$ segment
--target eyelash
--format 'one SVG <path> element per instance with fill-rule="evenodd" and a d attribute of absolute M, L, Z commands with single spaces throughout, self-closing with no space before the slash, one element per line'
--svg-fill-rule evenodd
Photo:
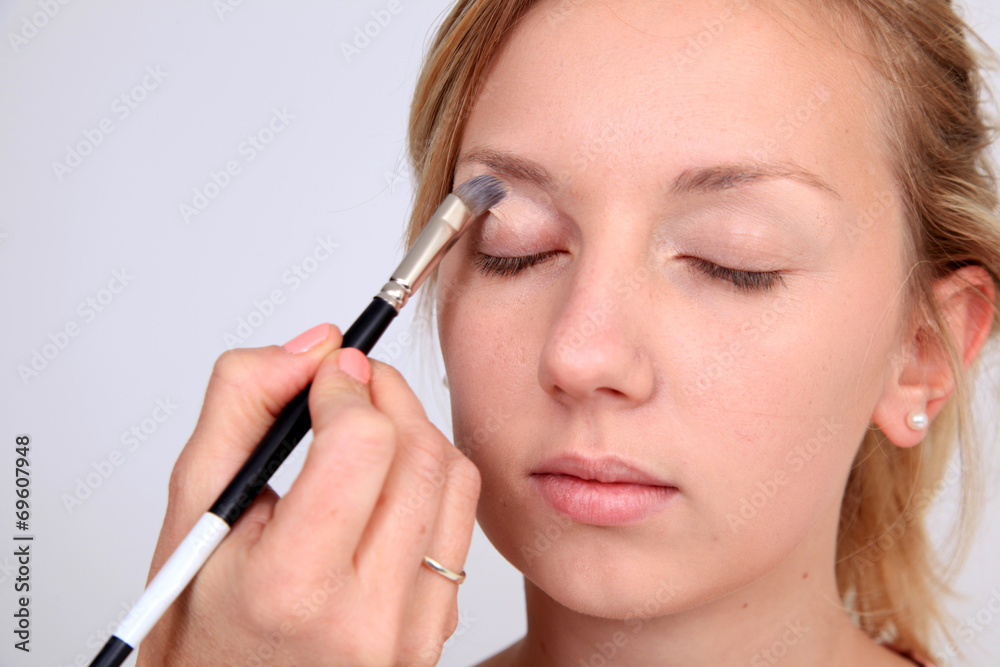
<path fill-rule="evenodd" d="M 498 257 L 478 252 L 475 262 L 480 271 L 484 274 L 505 277 L 510 277 L 522 271 L 555 255 L 557 251 L 547 251 L 520 257 Z"/>
<path fill-rule="evenodd" d="M 738 290 L 745 293 L 761 293 L 771 290 L 779 284 L 784 285 L 784 278 L 781 271 L 754 272 L 723 267 L 703 259 L 691 256 L 680 257 L 689 260 L 703 273 L 712 278 L 729 282 Z M 510 277 L 555 255 L 557 251 L 547 251 L 520 257 L 497 257 L 478 252 L 475 262 L 478 268 L 483 274 L 504 277 Z"/>
<path fill-rule="evenodd" d="M 700 258 L 689 256 L 682 256 L 682 258 L 690 260 L 699 270 L 712 278 L 724 280 L 730 283 L 739 291 L 746 293 L 762 293 L 774 289 L 778 284 L 785 286 L 784 277 L 781 271 L 770 271 L 756 272 L 726 268 Z"/>

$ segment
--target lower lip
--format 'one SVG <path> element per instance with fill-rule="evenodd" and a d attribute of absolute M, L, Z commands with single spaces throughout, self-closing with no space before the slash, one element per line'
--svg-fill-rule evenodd
<path fill-rule="evenodd" d="M 561 474 L 536 474 L 531 477 L 540 494 L 551 507 L 559 513 L 579 523 L 607 526 L 620 526 L 638 522 L 666 508 L 678 493 L 677 488 L 630 483 L 604 483 Z"/>

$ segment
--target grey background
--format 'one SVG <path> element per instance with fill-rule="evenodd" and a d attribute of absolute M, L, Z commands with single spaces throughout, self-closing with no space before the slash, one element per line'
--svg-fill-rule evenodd
<path fill-rule="evenodd" d="M 359 53 L 346 57 L 342 47 L 391 4 L 386 0 L 335 3 L 222 1 L 156 3 L 36 0 L 0 4 L 0 336 L 0 620 L 0 665 L 85 665 L 141 592 L 164 510 L 169 470 L 195 424 L 211 366 L 239 325 L 276 288 L 284 298 L 240 345 L 257 346 L 283 342 L 321 321 L 350 324 L 401 257 L 401 230 L 411 202 L 412 182 L 405 160 L 405 121 L 421 57 L 447 0 L 400 0 L 399 9 Z M 525 625 L 521 577 L 491 546 L 477 529 L 459 596 L 460 628 L 446 646 L 440 665 L 467 666 L 523 636 Z M 967 598 L 952 605 L 959 617 L 979 615 L 982 628 L 967 645 L 977 665 L 1000 665 L 1000 582 L 1000 524 L 989 519 L 1000 511 L 997 396 L 980 396 L 980 430 L 990 436 L 990 504 L 971 559 L 958 583 Z M 13 650 L 13 438 L 30 433 L 33 554 L 31 574 L 32 653 Z M 373 354 L 401 368 L 439 427 L 451 434 L 440 369 L 411 320 L 412 308 L 394 324 Z M 180 210 L 232 159 L 241 169 L 202 212 L 185 221 Z M 986 0 L 965 0 L 969 17 L 992 45 L 1000 45 L 1000 6 Z M 52 166 L 105 120 L 114 127 L 70 173 L 57 174 Z M 240 144 L 267 126 L 276 108 L 292 119 L 251 162 Z M 166 75 L 125 118 L 117 99 L 141 83 L 149 67 Z M 10 41 L 45 6 L 59 8 L 23 44 Z M 45 348 L 53 357 L 37 375 L 24 380 L 17 371 Z M 303 446 L 274 480 L 279 490 L 287 489 L 305 452 Z M 121 433 L 145 425 L 148 435 L 131 450 L 122 445 Z M 326 261 L 309 264 L 320 238 L 337 247 Z M 316 269 L 298 287 L 284 278 L 295 265 Z M 149 421 L 159 400 L 178 406 L 163 423 Z M 934 521 L 939 533 L 948 523 L 949 486 Z M 102 292 L 122 269 L 131 279 L 119 293 Z M 106 303 L 91 315 L 78 304 L 103 297 Z M 62 340 L 59 333 L 75 322 L 79 334 Z M 995 349 L 986 373 L 1000 376 Z M 71 507 L 64 501 L 75 494 L 87 497 Z"/>

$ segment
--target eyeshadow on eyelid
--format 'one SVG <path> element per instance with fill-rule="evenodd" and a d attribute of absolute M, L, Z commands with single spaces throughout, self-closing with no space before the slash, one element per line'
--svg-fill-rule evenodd
<path fill-rule="evenodd" d="M 556 216 L 526 198 L 513 195 L 490 211 L 490 215 L 485 217 L 477 234 L 483 241 L 541 241 L 552 236 L 555 231 L 554 220 Z"/>
<path fill-rule="evenodd" d="M 834 227 L 822 215 L 818 219 L 796 211 L 789 213 L 774 205 L 729 205 L 710 205 L 680 212 L 657 231 L 657 238 L 664 239 L 670 237 L 690 240 L 707 240 L 722 239 L 730 242 L 751 243 L 762 247 L 785 248 L 798 248 L 808 246 L 813 248 L 826 247 L 832 239 Z"/>
<path fill-rule="evenodd" d="M 482 240 L 487 241 L 492 241 L 514 235 L 516 227 L 510 220 L 506 211 L 491 210 L 489 215 L 484 218 L 479 228 L 477 236 Z"/>

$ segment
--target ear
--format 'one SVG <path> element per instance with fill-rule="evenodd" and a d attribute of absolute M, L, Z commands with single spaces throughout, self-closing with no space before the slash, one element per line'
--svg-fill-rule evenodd
<path fill-rule="evenodd" d="M 924 410 L 931 421 L 955 390 L 955 378 L 950 367 L 947 352 L 925 325 L 918 325 L 899 342 L 899 348 L 890 363 L 883 393 L 877 403 L 871 419 L 893 443 L 901 447 L 910 447 L 920 443 L 928 429 L 914 430 L 907 424 L 907 415 L 916 410 Z M 933 288 L 934 299 L 944 315 L 948 329 L 956 344 L 965 369 L 969 368 L 989 336 L 994 320 L 995 291 L 991 276 L 983 267 L 969 264 L 935 281 Z"/>

